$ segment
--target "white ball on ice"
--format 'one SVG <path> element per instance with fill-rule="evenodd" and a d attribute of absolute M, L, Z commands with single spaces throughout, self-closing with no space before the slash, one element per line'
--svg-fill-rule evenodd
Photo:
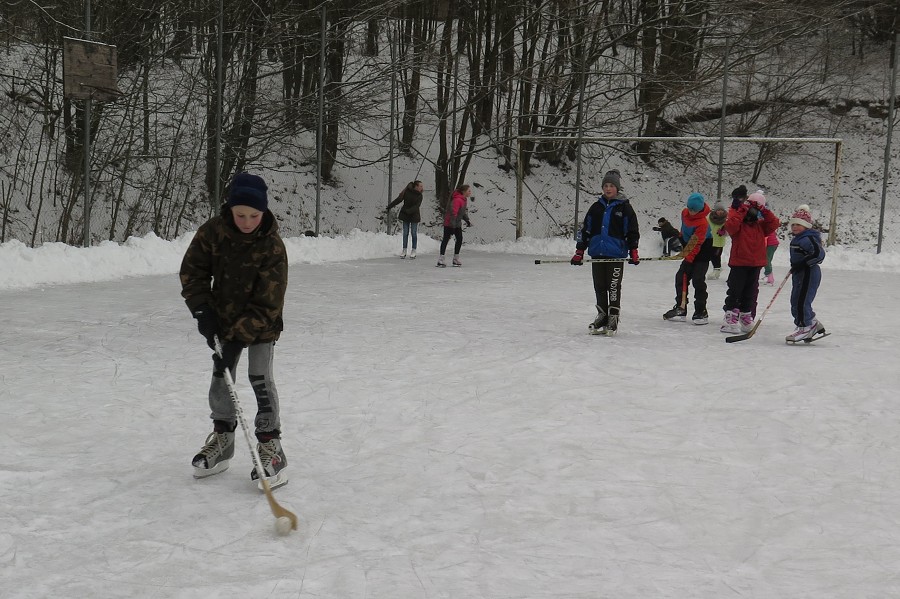
<path fill-rule="evenodd" d="M 275 522 L 275 529 L 278 534 L 282 536 L 288 535 L 292 529 L 292 521 L 287 517 L 283 516 L 277 518 Z"/>

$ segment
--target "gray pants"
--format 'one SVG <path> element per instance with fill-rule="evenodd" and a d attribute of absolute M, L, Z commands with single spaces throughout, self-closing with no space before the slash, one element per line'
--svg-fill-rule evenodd
<path fill-rule="evenodd" d="M 274 342 L 250 345 L 247 349 L 248 363 L 248 376 L 256 398 L 257 412 L 254 424 L 256 433 L 267 433 L 280 430 L 280 413 L 278 396 L 273 374 Z M 234 405 L 223 376 L 218 376 L 215 372 L 212 377 L 209 393 L 209 403 L 212 419 L 224 421 L 233 424 L 237 422 Z M 240 354 L 230 372 L 234 381 Z"/>

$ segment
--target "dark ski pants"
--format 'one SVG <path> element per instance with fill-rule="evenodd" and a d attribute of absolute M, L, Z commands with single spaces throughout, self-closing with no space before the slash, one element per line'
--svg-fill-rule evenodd
<path fill-rule="evenodd" d="M 710 260 L 711 264 L 714 269 L 721 269 L 722 267 L 721 258 L 723 253 L 724 247 L 720 247 L 714 246 L 712 255 Z"/>
<path fill-rule="evenodd" d="M 444 226 L 444 233 L 440 249 L 440 255 L 444 255 L 451 236 L 455 237 L 455 241 L 454 254 L 459 256 L 463 241 L 461 226 L 456 228 Z"/>
<path fill-rule="evenodd" d="M 708 296 L 706 278 L 710 262 L 706 260 L 695 259 L 693 263 L 683 260 L 675 276 L 676 305 L 681 305 L 683 295 L 686 308 L 689 295 L 689 284 L 694 287 L 694 306 L 696 312 L 701 313 L 707 310 L 707 302 Z"/>
<path fill-rule="evenodd" d="M 795 267 L 792 274 L 791 311 L 796 327 L 809 327 L 815 319 L 815 313 L 812 307 L 812 303 L 816 296 L 821 280 L 821 270 L 818 264 L 809 268 Z"/>
<path fill-rule="evenodd" d="M 615 314 L 620 311 L 621 289 L 624 267 L 624 261 L 620 262 L 592 262 L 592 276 L 596 299 L 596 303 L 605 313 L 610 314 L 613 309 Z"/>
<path fill-rule="evenodd" d="M 727 312 L 736 308 L 741 312 L 755 313 L 759 284 L 759 276 L 762 266 L 730 266 L 729 275 L 727 281 L 727 292 L 723 308 Z"/>
<path fill-rule="evenodd" d="M 247 349 L 249 380 L 254 392 L 257 404 L 257 414 L 255 420 L 256 435 L 280 431 L 280 413 L 279 400 L 273 374 L 274 342 L 249 345 Z M 209 403 L 212 419 L 223 421 L 233 424 L 237 422 L 234 405 L 224 379 L 224 373 L 214 371 L 209 391 Z M 235 375 L 240 358 L 240 353 L 230 371 L 234 381 Z"/>

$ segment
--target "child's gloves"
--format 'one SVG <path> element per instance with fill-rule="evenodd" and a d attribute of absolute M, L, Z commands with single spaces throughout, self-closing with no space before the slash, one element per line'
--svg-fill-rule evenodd
<path fill-rule="evenodd" d="M 197 320 L 198 330 L 206 339 L 210 349 L 215 349 L 214 337 L 218 332 L 219 324 L 216 314 L 208 304 L 203 304 L 193 311 L 192 315 Z"/>
<path fill-rule="evenodd" d="M 583 265 L 584 250 L 579 248 L 575 253 L 571 259 L 570 262 L 571 265 Z"/>
<path fill-rule="evenodd" d="M 635 265 L 639 264 L 640 261 L 638 253 L 638 251 L 635 247 L 635 249 L 631 249 L 629 253 L 630 257 L 631 258 L 627 261 L 631 264 Z"/>

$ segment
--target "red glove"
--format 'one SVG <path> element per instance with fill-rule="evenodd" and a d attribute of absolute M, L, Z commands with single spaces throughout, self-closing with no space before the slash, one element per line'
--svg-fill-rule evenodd
<path fill-rule="evenodd" d="M 582 265 L 584 256 L 584 249 L 578 249 L 573 256 L 570 261 L 570 265 Z"/>
<path fill-rule="evenodd" d="M 639 264 L 640 259 L 639 258 L 638 251 L 635 247 L 635 249 L 631 249 L 629 253 L 630 257 L 631 258 L 627 261 L 631 264 L 635 265 Z"/>

